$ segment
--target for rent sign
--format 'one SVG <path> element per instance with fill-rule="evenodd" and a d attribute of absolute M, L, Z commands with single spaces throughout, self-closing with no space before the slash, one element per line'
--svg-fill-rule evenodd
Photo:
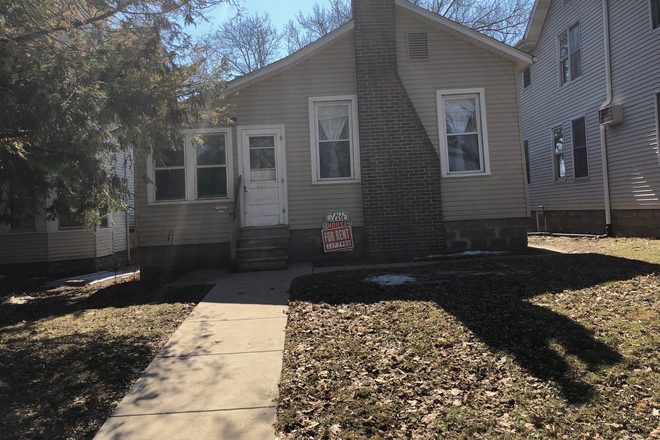
<path fill-rule="evenodd" d="M 354 244 L 351 227 L 347 226 L 328 230 L 322 230 L 322 235 L 325 252 L 329 252 L 347 250 L 354 248 Z"/>

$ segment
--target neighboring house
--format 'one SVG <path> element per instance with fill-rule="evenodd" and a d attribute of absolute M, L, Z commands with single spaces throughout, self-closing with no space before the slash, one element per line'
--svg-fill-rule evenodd
<path fill-rule="evenodd" d="M 129 241 L 134 224 L 133 212 L 125 213 L 110 213 L 109 218 L 95 231 L 84 230 L 81 224 L 72 216 L 60 215 L 54 220 L 46 220 L 45 207 L 51 204 L 52 200 L 45 201 L 37 199 L 15 187 L 10 183 L 3 188 L 19 199 L 11 213 L 11 221 L 8 225 L 0 223 L 0 267 L 0 271 L 5 270 L 9 267 L 19 270 L 18 264 L 25 268 L 36 268 L 43 273 L 51 272 L 82 273 L 113 267 L 118 260 L 124 263 L 130 251 Z M 119 178 L 126 179 L 130 193 L 134 192 L 134 172 L 124 153 L 116 156 Z M 134 199 L 126 201 L 130 206 L 134 207 Z M 53 197 L 67 197 L 60 194 Z"/>
<path fill-rule="evenodd" d="M 660 90 L 660 0 L 615 1 L 611 0 L 537 0 L 524 39 L 516 46 L 536 57 L 535 64 L 522 72 L 519 79 L 525 144 L 528 150 L 528 176 L 533 228 L 553 232 L 611 234 L 621 236 L 660 237 L 660 160 L 658 149 Z"/>
<path fill-rule="evenodd" d="M 529 211 L 527 200 L 517 82 L 517 73 L 532 62 L 532 56 L 402 0 L 354 0 L 354 20 L 285 59 L 229 83 L 228 115 L 236 124 L 187 132 L 203 134 L 204 146 L 195 150 L 190 137 L 166 160 L 140 162 L 149 180 L 137 179 L 137 193 L 142 269 L 176 266 L 206 267 L 230 262 L 232 251 L 232 217 L 237 204 L 239 268 L 276 267 L 289 262 L 313 260 L 324 257 L 321 235 L 326 213 L 349 212 L 356 244 L 355 254 L 373 259 L 397 259 L 468 250 L 524 249 Z M 270 242 L 258 238 L 259 234 L 273 237 Z"/>

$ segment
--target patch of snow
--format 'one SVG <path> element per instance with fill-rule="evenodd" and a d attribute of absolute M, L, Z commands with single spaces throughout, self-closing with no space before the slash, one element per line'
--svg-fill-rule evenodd
<path fill-rule="evenodd" d="M 455 256 L 460 255 L 462 256 L 483 255 L 501 255 L 509 253 L 505 251 L 467 251 L 462 253 L 456 254 L 453 255 Z"/>
<path fill-rule="evenodd" d="M 34 299 L 35 298 L 29 296 L 17 297 L 12 296 L 4 301 L 3 304 L 20 305 L 22 305 L 28 303 L 29 301 Z"/>
<path fill-rule="evenodd" d="M 382 275 L 384 276 L 379 276 L 367 278 L 365 281 L 374 283 L 378 284 L 382 286 L 390 286 L 401 285 L 407 283 L 414 283 L 418 280 L 412 277 L 403 275 Z"/>
<path fill-rule="evenodd" d="M 464 251 L 466 252 L 451 254 L 443 254 L 431 255 L 424 257 L 418 257 L 414 260 L 419 260 L 437 258 L 449 258 L 459 256 L 465 256 L 488 255 L 500 255 L 507 254 L 510 252 L 504 251 Z"/>

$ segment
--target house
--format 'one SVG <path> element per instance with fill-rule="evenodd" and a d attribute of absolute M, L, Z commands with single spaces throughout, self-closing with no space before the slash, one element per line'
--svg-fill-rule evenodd
<path fill-rule="evenodd" d="M 240 269 L 273 268 L 289 263 L 331 257 L 341 258 L 400 259 L 448 252 L 525 248 L 529 213 L 516 73 L 531 64 L 532 56 L 402 0 L 354 0 L 354 20 L 285 59 L 229 83 L 228 115 L 235 124 L 187 131 L 180 149 L 157 161 L 147 158 L 139 163 L 148 180 L 137 179 L 141 267 L 147 271 L 172 267 L 205 267 L 229 263 L 236 252 Z M 349 213 L 355 245 L 353 253 L 324 254 L 321 232 L 328 213 Z M 196 147 L 192 135 L 201 135 L 204 145 Z"/>
<path fill-rule="evenodd" d="M 29 193 L 23 192 L 18 184 L 7 182 L 0 190 L 7 191 L 15 198 L 16 202 L 10 213 L 11 221 L 7 224 L 0 223 L 0 267 L 2 271 L 27 269 L 31 271 L 37 270 L 41 273 L 83 273 L 115 267 L 118 262 L 123 263 L 130 259 L 132 231 L 134 227 L 134 218 L 133 211 L 126 213 L 115 213 L 111 212 L 96 231 L 84 230 L 81 223 L 73 216 L 60 214 L 57 219 L 47 220 L 46 206 L 50 206 L 56 197 L 67 197 L 63 194 L 54 194 L 51 200 L 40 200 Z M 125 153 L 116 154 L 112 160 L 117 162 L 118 177 L 125 180 L 131 193 L 134 192 L 134 173 Z M 128 200 L 127 204 L 133 208 L 135 200 Z"/>
<path fill-rule="evenodd" d="M 660 88 L 660 0 L 616 1 L 536 0 L 524 39 L 516 46 L 536 57 L 536 62 L 521 73 L 519 78 L 525 147 L 528 151 L 528 178 L 533 229 L 554 232 L 603 234 L 607 232 L 619 236 L 660 237 L 660 166 L 658 148 Z"/>

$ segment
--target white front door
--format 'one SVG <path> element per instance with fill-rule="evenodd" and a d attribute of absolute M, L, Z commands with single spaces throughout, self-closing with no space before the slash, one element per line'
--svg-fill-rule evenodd
<path fill-rule="evenodd" d="M 272 226 L 286 224 L 286 192 L 285 171 L 286 167 L 283 132 L 281 127 L 244 127 L 239 128 L 242 153 L 244 187 L 244 227 Z"/>

